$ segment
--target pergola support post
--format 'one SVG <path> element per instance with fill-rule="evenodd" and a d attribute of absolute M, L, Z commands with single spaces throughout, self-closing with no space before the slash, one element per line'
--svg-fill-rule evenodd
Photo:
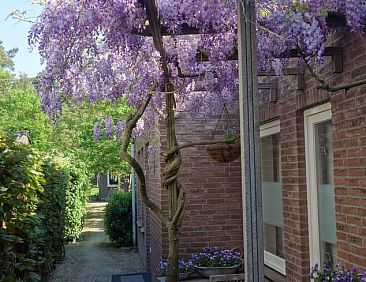
<path fill-rule="evenodd" d="M 238 0 L 238 15 L 239 27 L 238 31 L 239 79 L 240 122 L 242 156 L 243 200 L 244 222 L 244 249 L 245 271 L 245 281 L 250 282 L 264 282 L 264 260 L 263 237 L 263 222 L 262 201 L 261 186 L 259 121 L 258 106 L 258 88 L 257 65 L 256 28 L 255 0 Z"/>

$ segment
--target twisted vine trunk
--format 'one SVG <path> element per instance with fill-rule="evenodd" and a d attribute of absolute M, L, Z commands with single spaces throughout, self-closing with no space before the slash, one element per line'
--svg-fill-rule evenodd
<path fill-rule="evenodd" d="M 182 188 L 178 181 L 178 173 L 181 163 L 181 156 L 179 151 L 166 158 L 167 165 L 165 169 L 163 184 L 168 189 L 169 213 L 169 223 L 167 226 L 169 242 L 168 267 L 166 275 L 167 281 L 179 281 L 179 276 L 178 260 L 179 256 L 179 237 L 181 221 L 183 210 L 179 210 L 179 201 L 182 200 Z M 175 99 L 173 94 L 167 94 L 166 99 L 166 111 L 167 149 L 168 151 L 177 147 L 177 142 L 175 129 L 174 110 Z M 168 84 L 167 93 L 173 93 L 172 88 Z"/>
<path fill-rule="evenodd" d="M 185 196 L 183 188 L 178 181 L 178 173 L 181 163 L 181 158 L 180 151 L 176 150 L 177 146 L 174 117 L 174 98 L 173 94 L 167 94 L 166 102 L 167 106 L 166 111 L 167 115 L 166 122 L 168 151 L 175 151 L 166 155 L 166 166 L 164 174 L 164 179 L 162 185 L 168 190 L 169 212 L 168 216 L 154 203 L 150 200 L 147 194 L 145 176 L 142 168 L 135 158 L 128 154 L 128 146 L 131 140 L 132 129 L 136 127 L 137 122 L 143 114 L 151 99 L 151 93 L 144 102 L 133 115 L 128 118 L 126 122 L 126 127 L 122 139 L 122 143 L 120 153 L 121 158 L 127 161 L 134 169 L 139 180 L 140 193 L 143 201 L 160 219 L 167 227 L 169 242 L 168 269 L 166 274 L 168 282 L 177 282 L 179 279 L 179 269 L 178 265 L 179 251 L 179 237 L 184 208 Z M 167 93 L 172 93 L 172 91 L 167 91 Z"/>
<path fill-rule="evenodd" d="M 168 220 L 166 222 L 166 226 L 168 230 L 169 244 L 169 248 L 167 278 L 167 282 L 174 282 L 178 281 L 179 270 L 178 268 L 179 246 L 179 235 L 184 206 L 184 194 L 182 186 L 178 182 L 178 173 L 181 163 L 181 156 L 179 150 L 177 152 L 166 157 L 166 166 L 164 174 L 163 186 L 168 190 L 169 212 Z M 147 16 L 152 33 L 154 45 L 157 51 L 159 52 L 161 65 L 163 71 L 164 85 L 166 96 L 166 119 L 167 141 L 167 152 L 177 147 L 177 142 L 175 129 L 174 112 L 175 101 L 174 92 L 174 88 L 170 80 L 170 74 L 168 66 L 167 57 L 161 32 L 161 24 L 159 18 L 158 10 L 156 5 L 156 1 L 152 0 L 142 0 L 142 3 L 146 10 Z"/>

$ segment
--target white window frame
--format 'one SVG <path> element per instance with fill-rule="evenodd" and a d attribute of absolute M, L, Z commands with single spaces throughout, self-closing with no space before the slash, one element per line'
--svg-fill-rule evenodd
<path fill-rule="evenodd" d="M 285 259 L 279 257 L 269 252 L 265 251 L 264 252 L 264 263 L 271 268 L 279 272 L 284 275 L 286 275 L 286 263 Z M 269 122 L 260 126 L 260 138 L 266 137 L 269 136 L 280 133 L 280 120 L 276 120 Z"/>
<path fill-rule="evenodd" d="M 314 125 L 331 120 L 332 116 L 331 111 L 331 103 L 327 103 L 304 111 L 304 120 L 305 142 L 306 173 L 307 193 L 308 222 L 309 236 L 310 265 L 315 265 L 315 263 L 320 263 L 320 240 L 318 211 L 317 178 L 317 173 L 315 153 L 315 134 Z"/>
<path fill-rule="evenodd" d="M 116 184 L 110 184 L 110 180 L 111 176 L 108 172 L 107 174 L 107 187 L 119 187 L 120 185 L 120 180 L 118 177 L 118 183 Z"/>

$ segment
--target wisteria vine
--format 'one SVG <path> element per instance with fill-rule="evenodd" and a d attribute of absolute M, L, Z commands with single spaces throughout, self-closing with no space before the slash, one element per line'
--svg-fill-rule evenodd
<path fill-rule="evenodd" d="M 45 62 L 45 67 L 40 84 L 41 97 L 43 110 L 55 120 L 62 114 L 62 102 L 69 97 L 76 103 L 86 99 L 91 101 L 106 100 L 114 101 L 124 97 L 130 106 L 134 108 L 141 104 L 152 84 L 157 84 L 150 104 L 147 109 L 142 122 L 145 127 L 154 123 L 163 114 L 164 88 L 159 54 L 155 49 L 151 38 L 140 35 L 149 28 L 146 23 L 146 12 L 138 0 L 51 0 L 44 8 L 43 12 L 31 29 L 28 42 L 33 46 L 37 45 L 40 54 Z M 174 84 L 179 110 L 197 113 L 211 114 L 219 111 L 224 103 L 232 105 L 235 100 L 238 75 L 238 63 L 227 59 L 234 51 L 237 40 L 237 1 L 219 0 L 157 0 L 161 22 L 171 35 L 164 38 L 169 64 L 171 79 Z M 327 27 L 326 20 L 328 11 L 337 12 L 345 17 L 348 30 L 360 34 L 365 26 L 366 14 L 366 0 L 257 0 L 258 50 L 259 68 L 267 70 L 273 68 L 279 73 L 289 60 L 279 58 L 289 50 L 296 48 L 301 49 L 310 65 L 321 64 L 327 40 L 334 30 Z M 184 25 L 194 28 L 201 34 L 193 35 L 181 35 Z M 210 60 L 209 64 L 197 56 L 197 50 L 203 50 Z M 120 136 L 123 129 L 122 123 L 118 123 L 115 132 Z M 104 124 L 108 127 L 114 126 L 111 121 L 105 120 Z M 100 136 L 99 126 L 95 125 L 96 137 Z M 107 135 L 114 131 L 108 128 Z"/>

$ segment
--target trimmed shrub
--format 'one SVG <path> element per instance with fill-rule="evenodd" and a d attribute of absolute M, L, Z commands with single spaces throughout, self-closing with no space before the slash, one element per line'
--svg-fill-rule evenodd
<path fill-rule="evenodd" d="M 112 196 L 109 202 L 106 207 L 105 216 L 105 230 L 109 237 L 110 241 L 114 242 L 117 247 L 128 247 L 132 246 L 132 196 L 131 192 L 126 192 L 118 190 Z"/>
<path fill-rule="evenodd" d="M 79 238 L 82 230 L 84 219 L 86 212 L 86 204 L 88 200 L 88 196 L 90 184 L 89 182 L 90 178 L 86 171 L 83 167 L 79 165 L 78 167 L 74 165 L 68 164 L 68 183 L 66 193 L 65 225 L 65 237 L 66 241 L 74 241 Z"/>
<path fill-rule="evenodd" d="M 38 205 L 37 212 L 40 218 L 42 226 L 45 231 L 43 244 L 40 246 L 43 252 L 44 260 L 42 267 L 38 271 L 42 277 L 48 277 L 52 271 L 56 263 L 61 261 L 64 257 L 64 236 L 65 224 L 64 226 L 65 218 L 65 193 L 67 185 L 67 172 L 60 162 L 59 160 L 46 159 L 43 165 L 43 171 L 45 179 L 44 192 L 39 194 L 38 196 L 40 200 Z"/>
<path fill-rule="evenodd" d="M 54 268 L 55 264 L 64 258 L 64 238 L 75 240 L 81 233 L 83 217 L 85 213 L 85 206 L 88 198 L 87 193 L 89 186 L 89 177 L 82 168 L 71 165 L 69 161 L 61 158 L 47 158 L 27 145 L 15 142 L 15 138 L 0 132 L 0 281 L 37 281 L 46 280 Z"/>

